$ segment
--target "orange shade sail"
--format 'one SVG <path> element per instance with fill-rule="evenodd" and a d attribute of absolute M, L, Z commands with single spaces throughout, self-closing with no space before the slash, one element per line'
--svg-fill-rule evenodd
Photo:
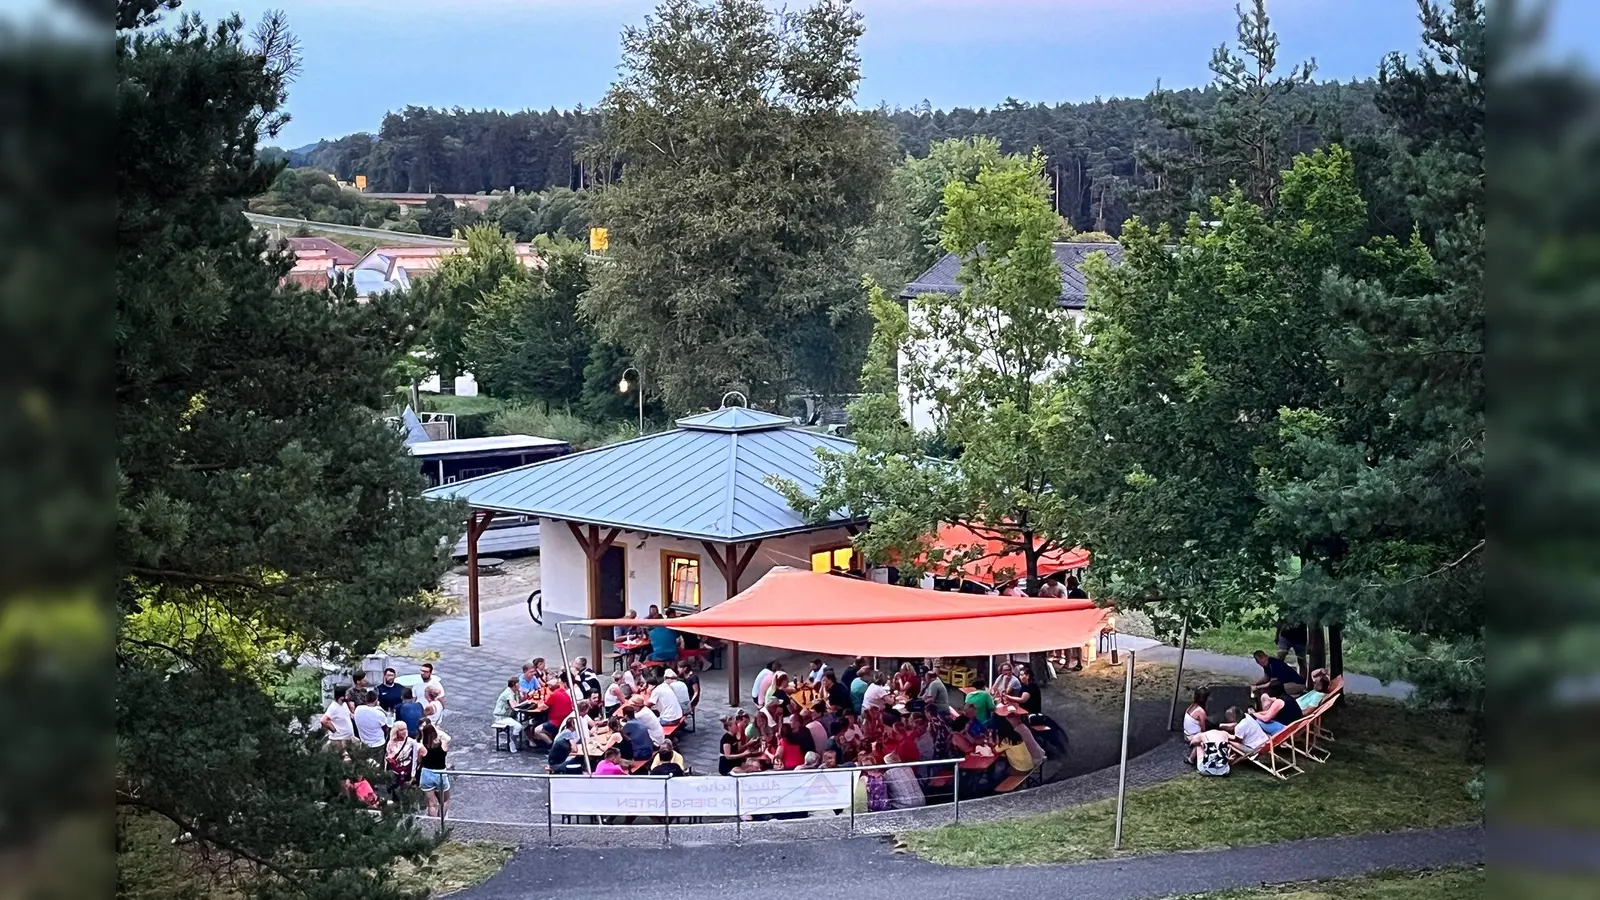
<path fill-rule="evenodd" d="M 1006 598 L 902 587 L 778 566 L 737 596 L 705 611 L 670 620 L 671 629 L 740 643 L 844 656 L 884 656 L 902 658 L 969 656 L 1041 651 L 1082 645 L 1100 633 L 1110 611 L 1083 599 Z M 639 619 L 603 619 L 588 624 L 639 626 Z"/>

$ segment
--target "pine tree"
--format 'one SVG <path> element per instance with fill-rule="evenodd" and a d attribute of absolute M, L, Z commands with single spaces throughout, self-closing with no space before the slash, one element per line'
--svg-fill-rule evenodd
<path fill-rule="evenodd" d="M 223 861 L 245 895 L 261 897 L 400 898 L 419 892 L 388 880 L 397 856 L 423 857 L 431 846 L 402 803 L 374 817 L 341 801 L 338 788 L 349 765 L 322 749 L 323 737 L 290 727 L 315 711 L 280 699 L 279 687 L 299 652 L 349 659 L 415 627 L 433 608 L 428 596 L 445 568 L 454 511 L 422 500 L 420 473 L 378 414 L 392 390 L 389 373 L 418 343 L 425 316 L 403 297 L 358 304 L 349 291 L 310 293 L 280 284 L 290 265 L 242 215 L 245 200 L 270 186 L 278 168 L 257 162 L 256 145 L 279 126 L 295 48 L 279 17 L 270 17 L 250 36 L 237 16 L 208 27 L 192 15 L 161 28 L 166 3 L 126 0 L 117 7 L 117 507 L 117 759 L 115 785 L 120 850 L 136 853 L 134 823 L 160 821 Z M 275 635 L 282 658 L 235 638 L 254 629 Z M 195 626 L 152 630 L 147 623 L 176 617 Z M 123 880 L 122 894 L 149 889 Z"/>

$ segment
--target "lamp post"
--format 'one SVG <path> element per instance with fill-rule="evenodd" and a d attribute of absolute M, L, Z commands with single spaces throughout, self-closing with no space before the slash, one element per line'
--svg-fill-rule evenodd
<path fill-rule="evenodd" d="M 642 371 L 636 367 L 630 365 L 624 371 L 618 385 L 619 393 L 626 394 L 631 386 L 627 373 L 632 372 L 637 376 L 638 408 L 638 433 L 642 437 L 644 420 L 643 413 L 643 378 Z"/>

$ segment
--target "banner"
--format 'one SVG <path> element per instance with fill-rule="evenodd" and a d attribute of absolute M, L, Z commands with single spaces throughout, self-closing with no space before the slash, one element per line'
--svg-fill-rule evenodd
<path fill-rule="evenodd" d="M 552 812 L 558 815 L 731 817 L 743 814 L 767 814 L 848 808 L 852 803 L 855 774 L 852 770 L 809 770 L 744 776 L 681 776 L 664 780 L 623 776 L 571 776 L 551 778 L 549 784 Z"/>

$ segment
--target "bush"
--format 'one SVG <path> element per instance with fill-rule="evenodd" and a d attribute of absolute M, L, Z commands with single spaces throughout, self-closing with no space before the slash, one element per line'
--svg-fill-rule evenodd
<path fill-rule="evenodd" d="M 524 405 L 509 408 L 493 416 L 487 425 L 490 434 L 526 434 L 566 441 L 576 450 L 589 449 L 636 437 L 637 427 L 621 422 L 595 423 L 563 410 L 557 410 L 547 413 L 537 407 Z"/>
<path fill-rule="evenodd" d="M 506 408 L 504 401 L 482 396 L 462 396 L 424 393 L 421 398 L 422 409 L 426 411 L 448 413 L 456 416 L 456 437 L 460 439 L 481 437 L 491 433 L 488 427 L 491 419 Z"/>

